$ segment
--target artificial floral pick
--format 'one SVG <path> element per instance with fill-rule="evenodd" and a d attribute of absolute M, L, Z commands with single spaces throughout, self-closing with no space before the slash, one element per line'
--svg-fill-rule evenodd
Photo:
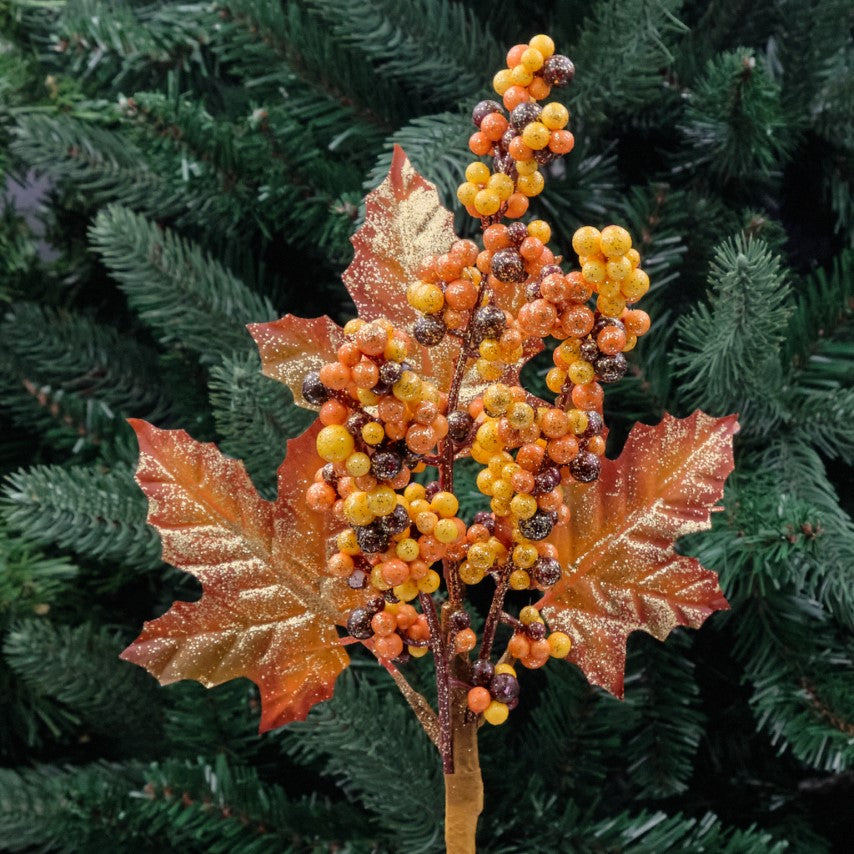
<path fill-rule="evenodd" d="M 580 228 L 571 240 L 580 270 L 565 272 L 550 248 L 551 227 L 542 220 L 521 221 L 544 182 L 543 168 L 573 149 L 566 107 L 543 99 L 573 79 L 574 66 L 544 34 L 511 49 L 493 84 L 504 104 L 483 100 L 474 109 L 470 149 L 493 162 L 469 164 L 457 197 L 482 228 L 482 245 L 455 237 L 452 214 L 441 206 L 436 191 L 396 147 L 388 178 L 367 197 L 365 222 L 354 235 L 355 256 L 343 278 L 360 314 L 342 328 L 327 317 L 251 325 L 265 373 L 289 385 L 298 404 L 320 411 L 308 432 L 289 442 L 274 503 L 258 497 L 242 465 L 180 431 L 164 431 L 134 420 L 141 449 L 137 480 L 150 501 L 149 520 L 162 534 L 165 560 L 199 577 L 204 591 L 198 603 L 177 602 L 122 653 L 166 683 L 189 677 L 209 686 L 244 675 L 260 687 L 263 731 L 304 717 L 312 705 L 331 696 L 335 679 L 348 663 L 345 645 L 360 641 L 388 670 L 439 752 L 446 781 L 446 846 L 452 854 L 472 853 L 483 794 L 477 746 L 478 726 L 502 724 L 518 702 L 521 668 L 540 668 L 553 658 L 575 661 L 591 682 L 621 697 L 627 635 L 640 628 L 662 640 L 677 625 L 699 627 L 712 611 L 728 607 L 713 573 L 673 549 L 676 538 L 705 528 L 731 469 L 736 417 L 713 418 L 702 413 L 633 429 L 618 460 L 606 460 L 602 386 L 626 373 L 626 353 L 651 326 L 647 313 L 634 307 L 650 286 L 628 232 L 618 226 Z M 453 462 L 469 455 L 481 466 L 476 485 L 489 504 L 468 523 L 460 518 Z M 518 370 L 551 339 L 557 339 L 546 384 L 555 401 L 538 400 L 521 386 Z M 407 683 L 405 670 L 429 654 L 434 661 L 437 709 Z M 473 629 L 466 590 L 488 579 L 494 594 L 479 637 Z"/>

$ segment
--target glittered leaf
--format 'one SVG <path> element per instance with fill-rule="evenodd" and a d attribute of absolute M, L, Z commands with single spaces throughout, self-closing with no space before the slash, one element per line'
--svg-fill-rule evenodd
<path fill-rule="evenodd" d="M 212 444 L 197 443 L 183 431 L 162 431 L 142 421 L 132 421 L 141 449 L 136 479 L 149 499 L 149 521 L 162 535 L 164 560 L 198 577 L 204 594 L 197 602 L 176 602 L 165 615 L 145 625 L 141 634 L 121 656 L 146 668 L 164 684 L 192 678 L 209 687 L 243 675 L 258 684 L 262 701 L 261 731 L 304 718 L 312 705 L 331 696 L 335 678 L 347 666 L 348 657 L 340 645 L 335 627 L 345 616 L 325 594 L 325 531 L 323 520 L 296 499 L 309 469 L 316 469 L 318 462 L 314 446 L 318 425 L 288 444 L 286 463 L 294 481 L 283 476 L 285 494 L 275 504 L 259 498 L 241 463 L 223 456 Z"/>
<path fill-rule="evenodd" d="M 738 427 L 736 415 L 716 419 L 699 411 L 682 420 L 666 415 L 658 426 L 635 425 L 618 460 L 604 460 L 600 480 L 588 485 L 574 483 L 564 491 L 572 515 L 570 523 L 552 534 L 565 574 L 538 604 L 551 627 L 566 632 L 574 641 L 570 659 L 580 666 L 590 682 L 622 697 L 627 637 L 634 630 L 644 630 L 662 641 L 676 625 L 699 627 L 713 611 L 729 608 L 714 573 L 702 567 L 696 559 L 676 554 L 673 543 L 682 535 L 710 528 L 710 509 L 722 496 L 725 479 L 733 469 L 732 438 Z"/>
<path fill-rule="evenodd" d="M 343 330 L 327 316 L 309 319 L 300 318 L 289 314 L 274 322 L 249 324 L 248 328 L 258 347 L 262 363 L 262 370 L 264 374 L 285 384 L 291 389 L 296 403 L 303 407 L 315 410 L 319 408 L 305 400 L 302 394 L 302 383 L 307 372 L 319 370 L 324 364 L 336 360 L 336 350 L 343 340 Z"/>

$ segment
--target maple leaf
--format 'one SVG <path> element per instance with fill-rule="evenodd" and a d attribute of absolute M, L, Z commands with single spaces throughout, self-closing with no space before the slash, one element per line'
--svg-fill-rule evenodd
<path fill-rule="evenodd" d="M 409 304 L 406 297 L 409 286 L 419 281 L 418 270 L 425 258 L 446 252 L 457 239 L 453 226 L 453 213 L 442 206 L 436 187 L 417 172 L 399 146 L 395 146 L 389 174 L 366 198 L 365 221 L 353 236 L 354 258 L 343 275 L 343 281 L 357 308 L 359 317 L 368 321 L 383 317 L 407 331 L 420 315 Z M 304 374 L 336 359 L 335 352 L 342 336 L 341 328 L 327 317 L 304 320 L 289 315 L 272 323 L 249 324 L 249 330 L 258 345 L 264 374 L 289 385 L 299 405 L 315 409 L 302 399 L 301 382 Z M 411 361 L 423 376 L 432 378 L 443 389 L 449 388 L 461 351 L 461 342 L 457 337 L 447 336 L 432 349 L 418 345 Z M 480 393 L 486 385 L 470 364 L 461 384 L 460 403 L 465 404 Z M 518 385 L 518 373 L 524 363 L 543 348 L 532 339 L 519 363 L 508 367 L 501 381 Z M 523 288 L 511 290 L 523 295 Z"/>
<path fill-rule="evenodd" d="M 564 576 L 538 603 L 551 628 L 566 632 L 574 642 L 569 658 L 579 666 L 591 682 L 622 698 L 627 638 L 632 631 L 643 630 L 662 640 L 679 624 L 698 628 L 713 611 L 728 608 L 715 573 L 703 568 L 697 559 L 676 554 L 673 543 L 682 535 L 710 528 L 710 509 L 722 497 L 724 482 L 733 468 L 732 437 L 739 427 L 735 415 L 717 419 L 698 411 L 683 420 L 666 415 L 658 426 L 635 425 L 618 460 L 604 460 L 599 480 L 590 484 L 571 483 L 564 491 L 572 515 L 569 525 L 555 530 L 550 539 L 558 549 Z"/>
<path fill-rule="evenodd" d="M 143 666 L 164 684 L 191 678 L 209 687 L 243 675 L 259 685 L 262 703 L 261 732 L 305 717 L 312 705 L 331 696 L 335 679 L 349 662 L 334 626 L 343 622 L 357 595 L 325 575 L 328 530 L 323 515 L 307 508 L 304 493 L 321 461 L 314 450 L 319 423 L 288 444 L 287 455 L 279 471 L 279 496 L 273 503 L 258 496 L 241 462 L 223 456 L 213 444 L 196 442 L 183 430 L 161 430 L 143 421 L 131 420 L 141 447 L 136 479 L 149 500 L 148 521 L 161 532 L 164 560 L 198 577 L 204 593 L 198 602 L 176 602 L 164 616 L 145 624 L 139 637 L 122 653 L 122 658 Z"/>

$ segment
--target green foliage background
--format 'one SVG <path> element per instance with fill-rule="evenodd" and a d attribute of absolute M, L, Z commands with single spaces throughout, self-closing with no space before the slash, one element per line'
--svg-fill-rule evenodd
<path fill-rule="evenodd" d="M 197 593 L 191 579 L 164 565 L 132 475 L 136 449 L 124 419 L 132 415 L 186 430 L 244 459 L 259 488 L 269 495 L 285 441 L 307 425 L 283 388 L 263 377 L 244 324 L 289 312 L 346 318 L 353 310 L 340 283 L 365 192 L 381 180 L 397 141 L 450 204 L 466 163 L 468 116 L 510 45 L 546 30 L 577 63 L 577 79 L 566 92 L 577 149 L 551 172 L 535 208 L 552 223 L 564 253 L 578 224 L 618 222 L 632 230 L 654 283 L 644 305 L 655 322 L 606 402 L 614 454 L 632 423 L 703 408 L 714 415 L 741 412 L 735 471 L 712 531 L 680 544 L 718 572 L 733 607 L 695 634 L 677 633 L 666 643 L 632 637 L 624 704 L 593 689 L 567 664 L 524 675 L 523 700 L 508 726 L 481 733 L 487 804 L 478 841 L 483 852 L 849 851 L 854 787 L 854 478 L 854 203 L 854 14 L 848 0 L 538 0 L 230 0 L 142 3 L 131 0 L 0 0 L 0 169 L 9 180 L 48 179 L 40 216 L 25 218 L 7 198 L 0 226 L 0 850 L 18 851 L 427 852 L 441 848 L 442 796 L 438 759 L 379 667 L 358 657 L 330 700 L 299 724 L 260 738 L 254 688 L 243 681 L 207 691 L 192 683 L 164 688 L 116 657 L 144 620 Z M 528 370 L 526 382 L 541 388 L 546 361 Z M 406 671 L 418 684 L 430 682 L 416 661 Z M 463 482 L 464 508 L 474 510 L 474 490 Z"/>

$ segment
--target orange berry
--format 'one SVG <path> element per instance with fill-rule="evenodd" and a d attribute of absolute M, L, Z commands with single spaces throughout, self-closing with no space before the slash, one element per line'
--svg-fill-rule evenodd
<path fill-rule="evenodd" d="M 525 493 L 530 494 L 535 487 L 535 480 L 534 476 L 531 472 L 524 469 L 520 469 L 511 475 L 510 482 L 515 492 L 520 493 Z"/>
<path fill-rule="evenodd" d="M 500 249 L 510 246 L 510 240 L 507 227 L 502 224 L 495 224 L 486 228 L 483 233 L 483 237 L 485 249 L 494 252 Z"/>
<path fill-rule="evenodd" d="M 562 274 L 556 273 L 552 273 L 544 278 L 540 285 L 540 291 L 543 297 L 553 303 L 560 303 L 565 301 L 568 297 L 569 289 L 567 285 L 566 279 Z"/>
<path fill-rule="evenodd" d="M 520 193 L 515 193 L 510 196 L 506 203 L 505 216 L 510 219 L 517 219 L 523 216 L 529 208 L 529 201 L 527 197 Z"/>
<path fill-rule="evenodd" d="M 601 386 L 596 381 L 575 386 L 572 391 L 572 399 L 573 405 L 579 409 L 586 410 L 600 410 L 604 397 L 604 393 Z M 339 484 L 339 493 L 340 491 L 340 482 Z"/>
<path fill-rule="evenodd" d="M 354 366 L 360 361 L 362 354 L 358 347 L 353 342 L 344 342 L 337 350 L 337 357 L 340 362 L 350 367 Z"/>
<path fill-rule="evenodd" d="M 532 443 L 527 443 L 519 448 L 516 458 L 517 464 L 530 472 L 534 472 L 538 470 L 545 456 L 545 450 L 539 445 Z"/>
<path fill-rule="evenodd" d="M 492 148 L 492 141 L 483 132 L 477 131 L 470 136 L 469 141 L 469 147 L 473 154 L 480 156 L 485 156 L 489 154 Z"/>
<path fill-rule="evenodd" d="M 532 99 L 539 101 L 548 97 L 551 91 L 551 86 L 540 76 L 535 75 L 532 81 L 527 88 L 528 92 Z"/>
<path fill-rule="evenodd" d="M 491 268 L 491 263 L 493 252 L 487 249 L 479 253 L 477 257 L 476 264 L 477 268 L 481 273 L 488 274 Z"/>
<path fill-rule="evenodd" d="M 596 339 L 599 350 L 604 353 L 610 355 L 614 355 L 623 351 L 626 341 L 626 334 L 624 330 L 614 326 L 608 326 L 601 330 Z"/>
<path fill-rule="evenodd" d="M 391 635 L 395 630 L 397 626 L 396 617 L 390 612 L 383 610 L 375 614 L 371 620 L 371 626 L 375 634 L 381 637 Z"/>
<path fill-rule="evenodd" d="M 572 151 L 575 141 L 572 132 L 565 130 L 553 130 L 550 135 L 548 146 L 549 150 L 558 155 L 565 155 Z"/>
<path fill-rule="evenodd" d="M 310 508 L 317 512 L 329 509 L 335 502 L 337 497 L 335 491 L 330 485 L 323 482 L 316 482 L 309 487 L 306 494 L 306 500 Z"/>
<path fill-rule="evenodd" d="M 650 326 L 650 320 L 649 316 L 645 311 L 638 309 L 634 309 L 623 312 L 622 319 L 627 332 L 636 336 L 641 336 L 649 330 Z"/>
<path fill-rule="evenodd" d="M 325 364 L 320 370 L 319 374 L 321 382 L 329 388 L 336 390 L 344 390 L 351 381 L 351 372 L 348 366 L 340 362 L 335 362 Z"/>
<path fill-rule="evenodd" d="M 445 292 L 445 302 L 452 309 L 463 311 L 468 311 L 474 308 L 477 302 L 478 288 L 474 283 L 467 279 L 459 278 L 447 285 Z"/>
<path fill-rule="evenodd" d="M 392 586 L 396 586 L 403 583 L 408 580 L 410 574 L 408 565 L 397 557 L 380 564 L 380 570 L 385 581 Z"/>
<path fill-rule="evenodd" d="M 352 378 L 357 388 L 369 389 L 376 385 L 379 379 L 379 373 L 377 365 L 373 362 L 369 360 L 364 360 L 355 365 L 351 370 Z"/>
<path fill-rule="evenodd" d="M 592 311 L 584 305 L 576 305 L 564 312 L 562 316 L 562 322 L 563 328 L 567 335 L 574 338 L 584 338 L 592 330 L 594 323 L 594 316 Z"/>
<path fill-rule="evenodd" d="M 516 44 L 507 52 L 506 59 L 507 67 L 510 69 L 514 68 L 522 62 L 522 57 L 525 51 L 529 49 L 529 45 L 525 44 Z"/>
<path fill-rule="evenodd" d="M 327 568 L 330 574 L 341 578 L 345 578 L 349 576 L 353 570 L 354 564 L 352 557 L 342 552 L 337 552 L 330 557 L 327 563 Z"/>
<path fill-rule="evenodd" d="M 552 440 L 548 442 L 547 449 L 548 456 L 555 462 L 561 465 L 568 463 L 578 455 L 578 443 L 576 437 L 570 434 L 568 434 Z"/>
<path fill-rule="evenodd" d="M 587 450 L 595 455 L 600 456 L 604 454 L 606 447 L 606 440 L 600 435 L 590 437 L 587 442 Z"/>
<path fill-rule="evenodd" d="M 569 273 L 564 277 L 568 290 L 567 299 L 577 303 L 582 303 L 588 301 L 592 295 L 593 290 L 579 271 L 574 271 Z"/>
<path fill-rule="evenodd" d="M 507 650 L 509 654 L 515 658 L 520 659 L 527 657 L 530 651 L 530 643 L 527 637 L 521 633 L 515 633 L 508 643 Z"/>
<path fill-rule="evenodd" d="M 374 648 L 378 656 L 383 659 L 390 660 L 398 657 L 403 652 L 403 642 L 398 634 L 391 634 L 389 635 L 377 638 L 374 642 Z"/>
<path fill-rule="evenodd" d="M 542 255 L 545 247 L 541 241 L 534 237 L 527 237 L 522 243 L 519 248 L 520 255 L 527 260 L 536 260 Z"/>
<path fill-rule="evenodd" d="M 378 355 L 382 354 L 388 341 L 388 335 L 387 331 L 383 326 L 376 322 L 366 323 L 355 335 L 355 340 L 362 352 L 368 355 Z"/>
<path fill-rule="evenodd" d="M 334 399 L 327 401 L 321 406 L 319 416 L 320 422 L 327 426 L 334 424 L 343 424 L 347 419 L 349 412 L 346 406 Z"/>
<path fill-rule="evenodd" d="M 508 148 L 508 152 L 515 161 L 530 161 L 533 156 L 533 150 L 527 146 L 521 136 L 517 136 L 511 140 Z"/>
<path fill-rule="evenodd" d="M 539 419 L 539 426 L 544 436 L 554 439 L 565 435 L 569 427 L 569 420 L 565 412 L 556 408 L 552 408 L 545 411 Z"/>
<path fill-rule="evenodd" d="M 482 121 L 480 127 L 480 132 L 488 138 L 491 142 L 495 142 L 501 139 L 508 127 L 508 120 L 498 112 L 487 115 Z"/>
<path fill-rule="evenodd" d="M 519 324 L 523 330 L 533 337 L 543 337 L 548 335 L 557 317 L 557 311 L 551 303 L 543 299 L 538 299 L 526 304 L 519 310 L 518 319 Z"/>
<path fill-rule="evenodd" d="M 511 111 L 520 104 L 530 101 L 531 97 L 528 92 L 523 86 L 517 85 L 512 85 L 504 92 L 503 99 L 503 103 L 506 109 Z"/>
<path fill-rule="evenodd" d="M 463 654 L 472 650 L 476 644 L 476 634 L 472 629 L 468 628 L 458 632 L 455 638 L 455 649 L 458 654 Z"/>
<path fill-rule="evenodd" d="M 399 628 L 405 630 L 412 626 L 416 621 L 419 616 L 412 605 L 405 603 L 398 605 L 396 616 L 396 620 Z"/>
<path fill-rule="evenodd" d="M 467 703 L 468 707 L 473 713 L 478 714 L 482 713 L 488 707 L 492 700 L 490 693 L 485 687 L 475 687 L 470 689 L 467 695 Z"/>
<path fill-rule="evenodd" d="M 426 454 L 436 443 L 436 437 L 431 427 L 425 425 L 417 424 L 409 427 L 406 433 L 406 444 L 409 449 L 417 454 Z"/>

